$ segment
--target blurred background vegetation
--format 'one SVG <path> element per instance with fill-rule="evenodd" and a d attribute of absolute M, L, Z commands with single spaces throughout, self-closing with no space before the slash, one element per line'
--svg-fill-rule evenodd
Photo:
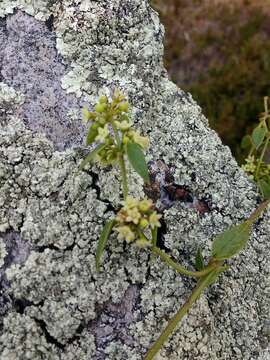
<path fill-rule="evenodd" d="M 209 120 L 210 126 L 217 131 L 225 144 L 229 145 L 236 158 L 241 162 L 245 156 L 240 147 L 242 137 L 247 133 L 251 133 L 258 120 L 258 114 L 263 111 L 263 97 L 270 94 L 270 0 L 152 0 L 153 7 L 160 13 L 161 20 L 165 27 L 165 65 L 171 78 L 175 82 L 183 89 L 190 92 L 202 108 L 204 113 Z"/>

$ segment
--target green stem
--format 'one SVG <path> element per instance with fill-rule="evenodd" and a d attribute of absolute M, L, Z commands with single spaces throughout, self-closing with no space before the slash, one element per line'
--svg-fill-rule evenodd
<path fill-rule="evenodd" d="M 264 98 L 264 102 L 265 116 L 268 115 L 268 96 L 265 96 Z"/>
<path fill-rule="evenodd" d="M 118 132 L 116 125 L 113 123 L 112 122 L 112 126 L 116 141 L 119 151 L 121 148 L 121 142 Z"/>
<path fill-rule="evenodd" d="M 247 222 L 251 223 L 252 224 L 254 223 L 266 208 L 269 204 L 270 203 L 270 199 L 268 200 L 267 200 L 261 203 L 257 208 L 251 215 L 247 220 Z"/>
<path fill-rule="evenodd" d="M 124 158 L 123 154 L 119 154 L 119 163 L 121 174 L 122 179 L 123 195 L 125 201 L 128 195 L 128 185 L 126 169 L 125 164 Z"/>
<path fill-rule="evenodd" d="M 249 152 L 248 157 L 250 157 L 253 153 L 255 149 L 255 147 L 253 144 Z"/>
<path fill-rule="evenodd" d="M 157 236 L 158 228 L 156 227 L 155 226 L 153 230 L 152 228 L 152 243 L 154 247 L 156 247 L 157 241 Z"/>
<path fill-rule="evenodd" d="M 122 182 L 123 194 L 124 200 L 127 198 L 128 194 L 128 184 L 127 175 L 124 157 L 122 150 L 122 144 L 119 136 L 118 131 L 114 123 L 112 123 L 112 127 L 114 132 L 115 137 L 119 152 L 119 161 L 118 159 L 121 174 Z"/>
<path fill-rule="evenodd" d="M 189 298 L 185 303 L 179 310 L 172 319 L 171 319 L 162 333 L 151 348 L 147 353 L 144 360 L 152 360 L 161 348 L 163 345 L 173 332 L 178 324 L 187 313 L 190 309 L 195 301 L 199 298 L 203 291 L 207 288 L 212 277 L 215 272 L 214 271 L 203 278 L 199 280 L 199 281 Z"/>
<path fill-rule="evenodd" d="M 178 264 L 173 260 L 165 253 L 162 250 L 155 246 L 154 245 L 151 249 L 151 250 L 154 254 L 158 256 L 169 266 L 181 274 L 198 278 L 202 277 L 206 275 L 218 267 L 217 263 L 209 263 L 209 265 L 202 270 L 200 271 L 190 271 Z"/>
<path fill-rule="evenodd" d="M 260 167 L 266 151 L 269 141 L 269 137 L 268 136 L 265 142 L 265 145 L 264 146 L 260 157 L 259 160 L 256 170 L 255 177 L 255 181 L 258 181 L 258 176 Z"/>

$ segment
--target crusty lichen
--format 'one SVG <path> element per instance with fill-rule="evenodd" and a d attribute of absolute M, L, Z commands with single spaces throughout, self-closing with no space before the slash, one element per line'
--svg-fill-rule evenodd
<path fill-rule="evenodd" d="M 0 82 L 0 114 L 4 112 L 11 111 L 12 113 L 12 107 L 15 106 L 15 107 L 22 104 L 25 100 L 25 99 L 24 95 L 17 91 L 13 88 L 2 82 Z"/>
<path fill-rule="evenodd" d="M 1 238 L 0 239 L 0 268 L 4 265 L 4 261 L 7 254 L 6 248 L 5 244 Z"/>
<path fill-rule="evenodd" d="M 21 120 L 8 116 L 17 98 L 9 87 L 8 104 L 3 110 L 8 119 L 0 127 L 0 231 L 18 231 L 23 239 L 31 245 L 32 251 L 24 264 L 11 266 L 6 273 L 10 283 L 10 292 L 15 299 L 23 299 L 27 306 L 16 314 L 16 308 L 6 317 L 0 343 L 0 354 L 9 359 L 42 359 L 81 360 L 96 359 L 139 360 L 164 327 L 167 320 L 184 301 L 193 285 L 192 281 L 179 277 L 158 259 L 150 259 L 148 254 L 133 247 L 126 248 L 112 236 L 102 259 L 101 272 L 97 274 L 95 268 L 95 247 L 104 219 L 112 216 L 112 206 L 118 206 L 118 171 L 95 167 L 76 174 L 82 154 L 74 149 L 58 152 L 44 136 L 35 134 L 24 126 Z M 194 210 L 179 206 L 165 211 L 166 229 L 165 246 L 181 262 L 190 267 L 195 248 L 201 244 L 207 256 L 212 237 L 224 228 L 245 218 L 257 204 L 255 187 L 237 166 L 228 148 L 224 147 L 215 133 L 207 127 L 207 121 L 190 96 L 185 94 L 167 79 L 162 63 L 162 46 L 163 28 L 146 0 L 97 1 L 51 1 L 18 0 L 1 2 L 0 17 L 10 13 L 17 7 L 44 21 L 53 13 L 57 48 L 69 67 L 61 82 L 66 91 L 75 93 L 81 101 L 93 103 L 102 91 L 108 95 L 115 86 L 119 87 L 127 94 L 132 105 L 132 114 L 137 127 L 151 138 L 151 148 L 146 157 L 156 160 L 161 158 L 173 168 L 176 183 L 186 185 L 198 198 L 206 198 L 212 211 L 203 217 Z M 159 355 L 161 359 L 223 360 L 227 359 L 258 360 L 267 337 L 262 330 L 267 318 L 269 284 L 267 264 L 269 249 L 267 238 L 269 231 L 269 214 L 255 229 L 252 240 L 244 254 L 234 261 L 232 269 L 221 277 L 219 284 L 203 296 Z M 127 326 L 120 342 L 117 334 L 108 336 L 102 324 L 103 317 L 110 316 L 108 304 L 119 304 L 132 285 L 140 292 L 139 301 L 132 309 L 134 318 L 125 319 Z M 141 179 L 132 175 L 132 194 L 137 196 L 142 193 Z M 43 129 L 42 121 L 37 117 L 37 124 Z M 97 349 L 98 330 L 101 340 Z"/>
<path fill-rule="evenodd" d="M 0 18 L 13 13 L 15 9 L 22 9 L 26 12 L 40 20 L 45 20 L 49 17 L 50 13 L 48 6 L 51 2 L 52 5 L 54 1 L 50 0 L 33 0 L 35 1 L 27 0 L 2 0 L 0 4 Z"/>

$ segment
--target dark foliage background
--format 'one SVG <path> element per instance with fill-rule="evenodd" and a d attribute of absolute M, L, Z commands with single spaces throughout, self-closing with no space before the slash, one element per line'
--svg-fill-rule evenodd
<path fill-rule="evenodd" d="M 209 120 L 210 126 L 218 132 L 225 144 L 229 145 L 237 159 L 241 162 L 244 155 L 240 148 L 240 143 L 243 136 L 252 131 L 258 118 L 258 114 L 263 110 L 263 97 L 270 94 L 270 0 L 241 1 L 235 0 L 165 0 L 152 0 L 153 5 L 160 14 L 166 30 L 165 41 L 165 64 L 172 79 L 182 88 L 190 92 L 202 107 L 205 114 Z"/>

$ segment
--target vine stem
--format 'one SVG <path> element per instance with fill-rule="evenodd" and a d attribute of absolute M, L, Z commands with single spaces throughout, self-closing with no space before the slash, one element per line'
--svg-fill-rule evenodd
<path fill-rule="evenodd" d="M 178 264 L 173 260 L 167 254 L 157 247 L 154 245 L 151 249 L 152 253 L 161 258 L 165 263 L 176 271 L 181 274 L 198 278 L 202 277 L 208 274 L 217 268 L 218 264 L 214 262 L 212 264 L 210 261 L 209 265 L 202 270 L 200 271 L 190 271 L 188 270 L 184 267 Z"/>
<path fill-rule="evenodd" d="M 258 218 L 267 207 L 269 204 L 270 203 L 270 199 L 268 199 L 261 203 L 257 208 L 250 216 L 247 220 L 250 224 L 253 224 Z"/>
<path fill-rule="evenodd" d="M 211 282 L 212 278 L 217 272 L 214 270 L 204 277 L 198 281 L 197 285 L 186 302 L 184 304 L 169 322 L 166 327 L 162 333 L 151 348 L 150 348 L 145 357 L 144 360 L 152 360 L 161 348 L 166 341 L 171 335 L 179 323 L 182 319 L 188 312 L 192 306 L 200 296 L 204 290 L 208 287 Z"/>
<path fill-rule="evenodd" d="M 158 227 L 155 226 L 153 230 L 152 228 L 152 241 L 153 247 L 156 247 L 157 243 L 157 237 L 158 231 Z"/>
<path fill-rule="evenodd" d="M 118 160 L 121 174 L 122 182 L 123 196 L 125 201 L 128 195 L 128 184 L 127 175 L 124 157 L 121 147 L 122 147 L 122 144 L 119 136 L 118 131 L 114 123 L 112 123 L 112 126 L 119 152 L 119 158 Z"/>
<path fill-rule="evenodd" d="M 122 181 L 123 195 L 125 201 L 128 195 L 128 185 L 126 169 L 125 162 L 123 154 L 119 155 L 119 164 L 121 173 Z"/>
<path fill-rule="evenodd" d="M 268 136 L 265 142 L 265 144 L 262 151 L 261 155 L 259 159 L 259 163 L 258 163 L 255 175 L 255 179 L 257 182 L 258 178 L 259 170 L 261 166 L 261 164 L 265 154 L 269 141 L 269 136 Z"/>

